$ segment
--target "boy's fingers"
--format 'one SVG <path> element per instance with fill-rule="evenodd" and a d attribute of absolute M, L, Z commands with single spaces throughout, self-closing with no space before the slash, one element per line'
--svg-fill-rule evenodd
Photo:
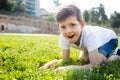
<path fill-rule="evenodd" d="M 54 70 L 54 71 L 58 73 L 59 71 L 60 73 L 60 71 L 59 67 Z"/>
<path fill-rule="evenodd" d="M 54 70 L 54 71 L 58 73 L 58 72 L 67 70 L 67 67 L 59 67 Z"/>
<path fill-rule="evenodd" d="M 39 67 L 39 69 L 47 69 L 47 67 L 45 66 L 41 66 L 43 67 Z"/>
<path fill-rule="evenodd" d="M 46 69 L 50 67 L 53 67 L 57 62 L 57 60 L 53 60 L 47 63 L 38 69 Z"/>

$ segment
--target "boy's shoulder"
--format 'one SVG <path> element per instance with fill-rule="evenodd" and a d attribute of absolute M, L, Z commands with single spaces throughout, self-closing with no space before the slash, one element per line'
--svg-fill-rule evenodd
<path fill-rule="evenodd" d="M 108 34 L 114 33 L 112 30 L 98 26 L 92 26 L 86 25 L 82 30 L 82 34 L 85 35 L 83 34 L 88 35 L 95 34 L 93 35 L 103 34 L 107 33 Z"/>
<path fill-rule="evenodd" d="M 88 33 L 92 32 L 96 29 L 100 27 L 96 26 L 91 26 L 87 25 L 83 27 L 82 32 L 84 33 Z"/>
<path fill-rule="evenodd" d="M 100 28 L 100 26 L 94 26 L 87 25 L 83 28 L 87 29 L 94 28 Z"/>
<path fill-rule="evenodd" d="M 86 25 L 83 29 L 83 30 L 88 31 L 100 31 L 107 30 L 111 30 L 109 29 L 98 26 L 92 26 Z"/>

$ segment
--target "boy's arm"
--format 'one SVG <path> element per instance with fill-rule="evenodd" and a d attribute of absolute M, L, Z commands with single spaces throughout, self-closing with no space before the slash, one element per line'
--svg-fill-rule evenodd
<path fill-rule="evenodd" d="M 66 60 L 70 59 L 70 50 L 68 49 L 69 50 L 64 50 L 63 48 L 62 53 L 62 60 Z"/>
<path fill-rule="evenodd" d="M 56 59 L 49 62 L 45 64 L 41 67 L 39 68 L 42 69 L 47 69 L 47 68 L 55 66 L 56 63 L 58 62 L 62 62 L 64 60 L 70 59 L 70 53 L 69 55 L 70 51 L 69 49 L 67 50 L 62 50 L 62 59 L 58 60 Z"/>
<path fill-rule="evenodd" d="M 96 65 L 102 62 L 103 62 L 103 57 L 100 56 L 102 55 L 98 53 L 98 49 L 97 49 L 95 50 L 94 50 L 88 53 L 90 64 L 84 65 L 83 66 L 77 65 L 72 65 L 63 67 L 59 67 L 55 70 L 56 72 L 63 71 L 69 69 L 79 69 L 77 70 L 82 69 L 89 69 L 94 66 L 98 66 Z"/>
<path fill-rule="evenodd" d="M 95 65 L 100 63 L 104 60 L 100 59 L 101 57 L 101 53 L 98 52 L 98 49 L 97 49 L 95 50 L 94 50 L 90 52 L 89 53 L 89 58 L 90 64 Z"/>

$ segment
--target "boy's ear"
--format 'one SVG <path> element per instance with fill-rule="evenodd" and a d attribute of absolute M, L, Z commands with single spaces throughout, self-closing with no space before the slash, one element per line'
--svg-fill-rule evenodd
<path fill-rule="evenodd" d="M 86 21 L 84 20 L 81 21 L 81 25 L 83 28 L 86 24 Z"/>

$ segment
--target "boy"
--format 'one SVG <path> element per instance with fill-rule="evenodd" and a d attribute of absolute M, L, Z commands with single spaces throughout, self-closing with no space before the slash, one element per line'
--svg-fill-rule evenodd
<path fill-rule="evenodd" d="M 115 50 L 118 44 L 118 40 L 116 34 L 111 30 L 110 30 L 103 28 L 95 26 L 85 26 L 85 24 L 82 20 L 81 14 L 79 8 L 78 8 L 74 5 L 68 5 L 60 10 L 57 14 L 57 22 L 61 33 L 60 36 L 59 44 L 62 49 L 62 59 L 60 60 L 54 60 L 49 62 L 40 68 L 44 68 L 45 69 L 51 66 L 55 66 L 54 65 L 57 61 L 61 61 L 70 59 L 70 51 L 69 47 L 71 47 L 71 46 L 76 48 L 82 50 L 80 54 L 80 58 L 81 58 L 85 61 L 89 61 L 90 63 L 91 64 L 81 66 L 79 65 L 70 66 L 60 67 L 55 70 L 57 71 L 61 71 L 69 69 L 87 69 L 93 66 L 97 66 L 97 64 L 107 61 L 114 60 L 114 59 L 118 59 L 118 56 L 112 54 Z"/>

